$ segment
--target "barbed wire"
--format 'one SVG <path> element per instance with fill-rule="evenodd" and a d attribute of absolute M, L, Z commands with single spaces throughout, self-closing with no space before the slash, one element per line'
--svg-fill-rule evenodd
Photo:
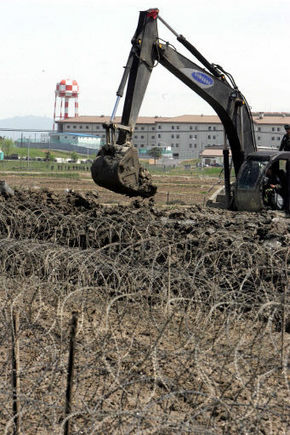
<path fill-rule="evenodd" d="M 0 433 L 12 433 L 15 421 L 12 407 L 11 360 L 13 320 L 14 313 L 19 313 L 19 329 L 15 332 L 19 347 L 19 382 L 20 425 L 22 433 L 64 433 L 65 421 L 70 421 L 72 433 L 185 433 L 208 434 L 286 433 L 289 429 L 289 381 L 286 374 L 289 361 L 289 334 L 281 334 L 283 310 L 289 313 L 289 294 L 284 290 L 289 283 L 289 221 L 272 213 L 244 215 L 195 207 L 185 210 L 159 210 L 153 206 L 104 208 L 88 196 L 86 205 L 75 206 L 72 193 L 65 198 L 57 196 L 52 201 L 20 195 L 16 198 L 0 203 L 0 402 Z M 72 411 L 67 417 L 64 412 L 71 323 L 73 312 L 78 312 L 78 325 L 76 337 Z"/>

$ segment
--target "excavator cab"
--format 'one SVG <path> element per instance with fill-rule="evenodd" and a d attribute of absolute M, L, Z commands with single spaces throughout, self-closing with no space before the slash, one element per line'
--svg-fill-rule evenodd
<path fill-rule="evenodd" d="M 290 203 L 290 152 L 264 151 L 259 151 L 254 153 L 249 154 L 246 160 L 242 165 L 238 174 L 234 188 L 234 207 L 239 210 L 254 211 L 258 211 L 264 208 L 289 211 Z M 276 184 L 277 188 L 270 187 Z M 277 181 L 270 181 L 274 179 Z"/>

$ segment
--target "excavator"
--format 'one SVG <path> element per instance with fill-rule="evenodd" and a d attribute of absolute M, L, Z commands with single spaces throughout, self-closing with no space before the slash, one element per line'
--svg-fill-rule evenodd
<path fill-rule="evenodd" d="M 92 165 L 91 171 L 94 182 L 98 185 L 118 193 L 130 196 L 153 197 L 158 189 L 153 183 L 150 173 L 140 165 L 136 148 L 132 145 L 132 136 L 141 106 L 153 68 L 158 64 L 162 65 L 208 103 L 214 110 L 222 122 L 227 139 L 223 150 L 224 162 L 224 188 L 227 208 L 235 210 L 256 211 L 268 208 L 290 211 L 290 152 L 280 152 L 276 150 L 258 151 L 256 146 L 252 116 L 248 103 L 238 88 L 231 74 L 225 71 L 221 66 L 211 63 L 182 35 L 177 33 L 159 14 L 159 10 L 155 8 L 140 12 L 137 27 L 132 40 L 132 45 L 117 93 L 117 99 L 109 122 L 104 125 L 106 132 L 106 142 L 98 153 Z M 174 35 L 179 43 L 183 45 L 202 66 L 195 63 L 178 52 L 173 45 L 159 38 L 158 33 L 157 20 L 163 23 Z M 119 102 L 127 87 L 120 124 L 114 122 Z M 269 176 L 274 172 L 279 178 L 279 193 L 275 192 Z M 233 165 L 236 180 L 231 183 L 231 165 Z M 273 189 L 270 196 L 270 185 Z M 230 149 L 232 158 L 230 163 Z"/>

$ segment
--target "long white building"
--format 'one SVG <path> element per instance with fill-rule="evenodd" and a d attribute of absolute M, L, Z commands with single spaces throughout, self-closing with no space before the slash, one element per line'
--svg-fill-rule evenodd
<path fill-rule="evenodd" d="M 190 159 L 199 158 L 200 152 L 209 146 L 223 146 L 225 139 L 224 130 L 221 122 L 217 115 L 183 115 L 175 117 L 139 117 L 133 135 L 133 144 L 139 150 L 140 154 L 154 147 L 171 147 L 173 157 L 177 159 Z M 264 113 L 253 113 L 253 120 L 257 146 L 262 148 L 266 147 L 278 149 L 282 138 L 285 133 L 284 124 L 290 124 L 290 113 L 276 113 L 266 112 Z M 102 124 L 110 121 L 109 116 L 78 116 L 57 121 L 58 127 L 58 131 L 64 133 L 80 133 L 96 135 L 100 137 L 103 142 L 105 142 L 105 130 Z M 116 118 L 114 122 L 119 123 L 121 118 Z"/>

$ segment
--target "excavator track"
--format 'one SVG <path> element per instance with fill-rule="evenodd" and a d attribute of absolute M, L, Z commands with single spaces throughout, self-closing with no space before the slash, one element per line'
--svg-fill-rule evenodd
<path fill-rule="evenodd" d="M 117 193 L 129 196 L 129 197 L 140 196 L 145 198 L 154 196 L 157 190 L 157 186 L 153 185 L 152 178 L 149 172 L 140 165 L 138 158 L 137 150 L 131 146 L 126 146 L 107 144 L 102 147 L 92 165 L 91 170 L 92 177 L 95 183 L 100 186 Z"/>

